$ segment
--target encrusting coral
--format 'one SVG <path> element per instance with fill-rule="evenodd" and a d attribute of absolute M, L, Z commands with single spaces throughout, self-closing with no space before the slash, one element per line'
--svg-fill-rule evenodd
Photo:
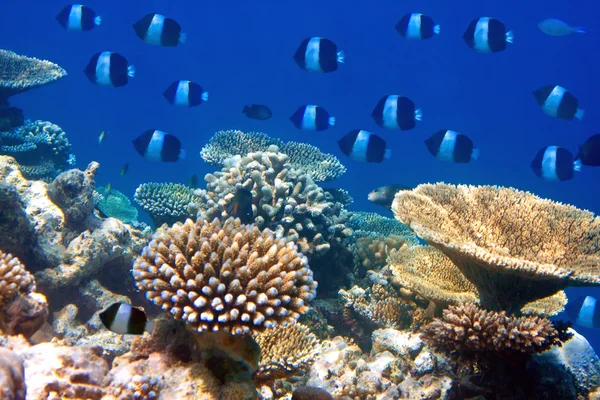
<path fill-rule="evenodd" d="M 194 195 L 194 190 L 188 186 L 182 184 L 170 183 L 157 183 L 152 182 L 141 184 L 136 190 L 134 196 L 134 202 L 150 215 L 156 226 L 160 226 L 164 223 L 170 224 L 194 217 L 193 213 L 189 211 L 188 205 L 199 200 L 198 196 Z"/>
<path fill-rule="evenodd" d="M 262 230 L 252 225 L 243 225 L 236 219 L 206 221 L 200 219 L 176 224 L 169 228 L 159 229 L 134 263 L 133 274 L 137 287 L 145 293 L 148 299 L 172 314 L 175 318 L 187 321 L 188 325 L 200 331 L 228 331 L 234 334 L 245 334 L 273 327 L 280 323 L 294 321 L 308 309 L 307 303 L 315 297 L 317 284 L 313 279 L 306 257 L 299 252 L 295 243 L 284 238 L 276 238 L 273 232 L 267 229 Z"/>
<path fill-rule="evenodd" d="M 568 286 L 600 285 L 600 219 L 589 212 L 541 198 L 529 193 L 509 188 L 490 186 L 456 186 L 439 183 L 420 185 L 412 191 L 401 191 L 396 194 L 392 207 L 396 218 L 410 227 L 423 239 L 446 254 L 460 270 L 477 288 L 481 304 L 486 308 L 517 313 L 526 303 L 550 296 Z"/>

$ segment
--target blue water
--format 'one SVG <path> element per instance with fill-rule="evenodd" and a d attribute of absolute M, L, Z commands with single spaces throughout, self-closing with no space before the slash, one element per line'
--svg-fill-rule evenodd
<path fill-rule="evenodd" d="M 53 19 L 66 2 L 3 0 L 0 47 L 59 63 L 70 75 L 59 82 L 12 98 L 11 103 L 24 109 L 27 118 L 50 120 L 66 130 L 81 168 L 94 159 L 102 165 L 97 181 L 131 195 L 138 184 L 149 181 L 173 181 L 187 183 L 193 173 L 200 177 L 215 169 L 202 162 L 198 152 L 216 130 L 262 131 L 282 139 L 308 142 L 338 156 L 349 169 L 344 177 L 325 186 L 346 188 L 355 198 L 354 210 L 383 211 L 366 200 L 367 193 L 375 187 L 395 182 L 410 185 L 433 181 L 511 186 L 599 213 L 600 169 L 586 168 L 570 182 L 546 182 L 535 176 L 528 166 L 539 149 L 547 145 L 562 145 L 573 152 L 589 136 L 600 132 L 600 105 L 599 6 L 592 1 L 537 0 L 523 1 L 463 1 L 451 3 L 446 0 L 394 1 L 293 1 L 271 0 L 204 2 L 185 0 L 126 1 L 92 0 L 85 2 L 104 18 L 101 26 L 89 33 L 67 32 Z M 302 71 L 291 58 L 301 41 L 308 36 L 325 36 L 346 52 L 346 63 L 332 74 L 318 74 Z M 378 99 L 389 93 L 407 96 L 423 109 L 424 121 L 407 132 L 381 130 L 369 116 Z M 471 19 L 483 16 L 495 16 L 514 32 L 515 42 L 503 53 L 479 54 L 467 47 L 461 37 Z M 92 85 L 82 72 L 94 53 L 107 50 L 119 52 L 137 68 L 137 76 L 124 88 L 110 88 Z M 422 141 L 443 127 L 467 134 L 481 150 L 481 159 L 466 166 L 434 160 Z M 158 164 L 145 160 L 135 152 L 130 140 L 151 127 L 177 134 L 187 151 L 187 159 L 175 164 Z M 391 159 L 382 164 L 364 164 L 347 159 L 337 148 L 337 140 L 351 129 L 369 129 L 385 138 L 393 152 Z M 131 24 L 149 12 L 159 12 L 177 20 L 189 37 L 186 43 L 174 49 L 147 45 L 134 34 Z M 586 112 L 583 121 L 561 121 L 543 113 L 530 92 L 549 83 L 562 85 L 575 95 Z M 209 102 L 191 109 L 173 107 L 161 95 L 168 85 L 179 78 L 198 81 L 210 94 Z M 441 25 L 441 35 L 426 41 L 405 41 L 393 28 L 399 18 L 408 12 L 423 12 Z M 320 104 L 338 119 L 335 128 L 321 133 L 298 131 L 287 118 L 302 104 Z M 551 16 L 588 29 L 587 34 L 549 38 L 538 29 L 538 22 Z M 266 121 L 250 120 L 240 113 L 245 103 L 263 103 L 272 108 L 275 117 Z M 600 345 L 596 332 L 579 328 L 590 340 Z M 130 164 L 129 173 L 122 178 L 118 173 L 125 162 Z M 600 290 L 585 288 L 576 292 L 600 296 Z M 102 129 L 109 132 L 101 146 L 96 142 Z"/>

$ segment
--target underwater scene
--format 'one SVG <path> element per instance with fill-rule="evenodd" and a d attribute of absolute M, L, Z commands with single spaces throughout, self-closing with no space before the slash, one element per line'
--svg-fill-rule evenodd
<path fill-rule="evenodd" d="M 443 400 L 600 400 L 600 178 L 600 55 L 600 6 L 593 1 L 533 0 L 480 1 L 470 0 L 289 1 L 91 0 L 84 2 L 3 0 L 0 40 L 0 400 Z"/>

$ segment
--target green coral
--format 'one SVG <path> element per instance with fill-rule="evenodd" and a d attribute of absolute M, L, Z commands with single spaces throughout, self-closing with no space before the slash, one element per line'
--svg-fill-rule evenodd
<path fill-rule="evenodd" d="M 136 189 L 134 196 L 134 202 L 149 214 L 156 226 L 166 223 L 170 225 L 176 222 L 184 220 L 187 218 L 195 218 L 195 213 L 188 208 L 189 203 L 198 203 L 199 197 L 194 194 L 194 190 L 187 185 L 175 183 L 161 183 L 151 182 L 142 184 Z"/>
<path fill-rule="evenodd" d="M 97 207 L 102 213 L 108 217 L 114 217 L 126 223 L 137 221 L 138 211 L 131 203 L 130 199 L 126 195 L 119 191 L 114 189 L 107 193 L 106 187 L 102 188 L 97 188 L 97 190 L 102 197 L 102 201 L 98 202 Z"/>

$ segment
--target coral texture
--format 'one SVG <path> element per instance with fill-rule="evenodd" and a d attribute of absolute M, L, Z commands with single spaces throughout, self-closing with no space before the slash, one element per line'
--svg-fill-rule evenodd
<path fill-rule="evenodd" d="M 386 236 L 375 234 L 367 234 L 362 237 L 360 232 L 354 231 L 357 236 L 353 248 L 353 252 L 355 267 L 360 270 L 364 269 L 369 270 L 378 270 L 385 266 L 388 256 L 401 248 L 406 242 L 404 236 L 392 235 Z"/>
<path fill-rule="evenodd" d="M 25 400 L 26 389 L 25 384 L 25 378 L 23 360 L 15 353 L 5 348 L 0 347 L 0 398 L 8 400 Z"/>
<path fill-rule="evenodd" d="M 92 213 L 95 206 L 94 197 L 95 178 L 98 171 L 99 165 L 97 162 L 91 162 L 88 166 L 85 171 L 74 169 L 66 171 L 57 176 L 48 187 L 48 193 L 52 201 L 62 210 L 68 225 L 74 225 L 81 226 Z"/>
<path fill-rule="evenodd" d="M 5 253 L 0 250 L 0 306 L 6 305 L 10 301 L 18 294 L 21 293 L 27 294 L 35 290 L 35 281 L 33 277 L 25 268 L 17 258 Z"/>
<path fill-rule="evenodd" d="M 199 219 L 195 223 L 189 219 L 184 223 L 177 223 L 173 227 L 159 230 L 134 264 L 133 275 L 139 289 L 146 293 L 147 298 L 171 313 L 175 318 L 187 321 L 190 326 L 200 331 L 228 331 L 234 334 L 242 334 L 273 327 L 279 323 L 293 321 L 308 309 L 307 303 L 315 297 L 317 284 L 313 279 L 306 257 L 299 253 L 295 244 L 283 238 L 277 239 L 271 230 L 263 230 L 251 225 L 242 225 L 238 220 L 228 219 L 222 223 L 216 219 L 211 222 Z"/>
<path fill-rule="evenodd" d="M 125 223 L 131 223 L 137 220 L 138 216 L 138 210 L 131 203 L 128 197 L 120 191 L 113 189 L 106 193 L 106 188 L 103 189 L 99 189 L 99 193 L 102 197 L 100 201 L 95 201 L 98 208 L 105 217 L 113 217 L 118 219 Z"/>
<path fill-rule="evenodd" d="M 407 244 L 416 245 L 420 242 L 418 238 L 407 226 L 392 218 L 388 218 L 376 213 L 366 212 L 351 212 L 346 225 L 355 231 L 358 235 L 373 234 L 388 236 L 393 235 L 402 237 Z"/>
<path fill-rule="evenodd" d="M 549 296 L 568 286 L 600 285 L 600 219 L 589 212 L 541 198 L 532 194 L 509 188 L 490 186 L 456 186 L 439 183 L 420 185 L 412 191 L 399 191 L 391 207 L 397 219 L 409 226 L 422 238 L 445 253 L 477 288 L 481 303 L 484 307 L 512 312 L 516 312 L 528 302 Z"/>
<path fill-rule="evenodd" d="M 55 81 L 67 75 L 66 71 L 59 66 L 51 62 L 17 54 L 11 51 L 5 50 L 0 50 L 0 99 L 3 100 L 15 94 L 23 92 L 30 89 L 42 86 Z"/>
<path fill-rule="evenodd" d="M 194 194 L 194 190 L 188 186 L 182 184 L 168 183 L 156 183 L 153 182 L 140 185 L 136 190 L 134 196 L 134 202 L 150 215 L 156 226 L 160 226 L 164 223 L 170 224 L 194 217 L 193 213 L 188 210 L 188 205 L 199 200 Z"/>

